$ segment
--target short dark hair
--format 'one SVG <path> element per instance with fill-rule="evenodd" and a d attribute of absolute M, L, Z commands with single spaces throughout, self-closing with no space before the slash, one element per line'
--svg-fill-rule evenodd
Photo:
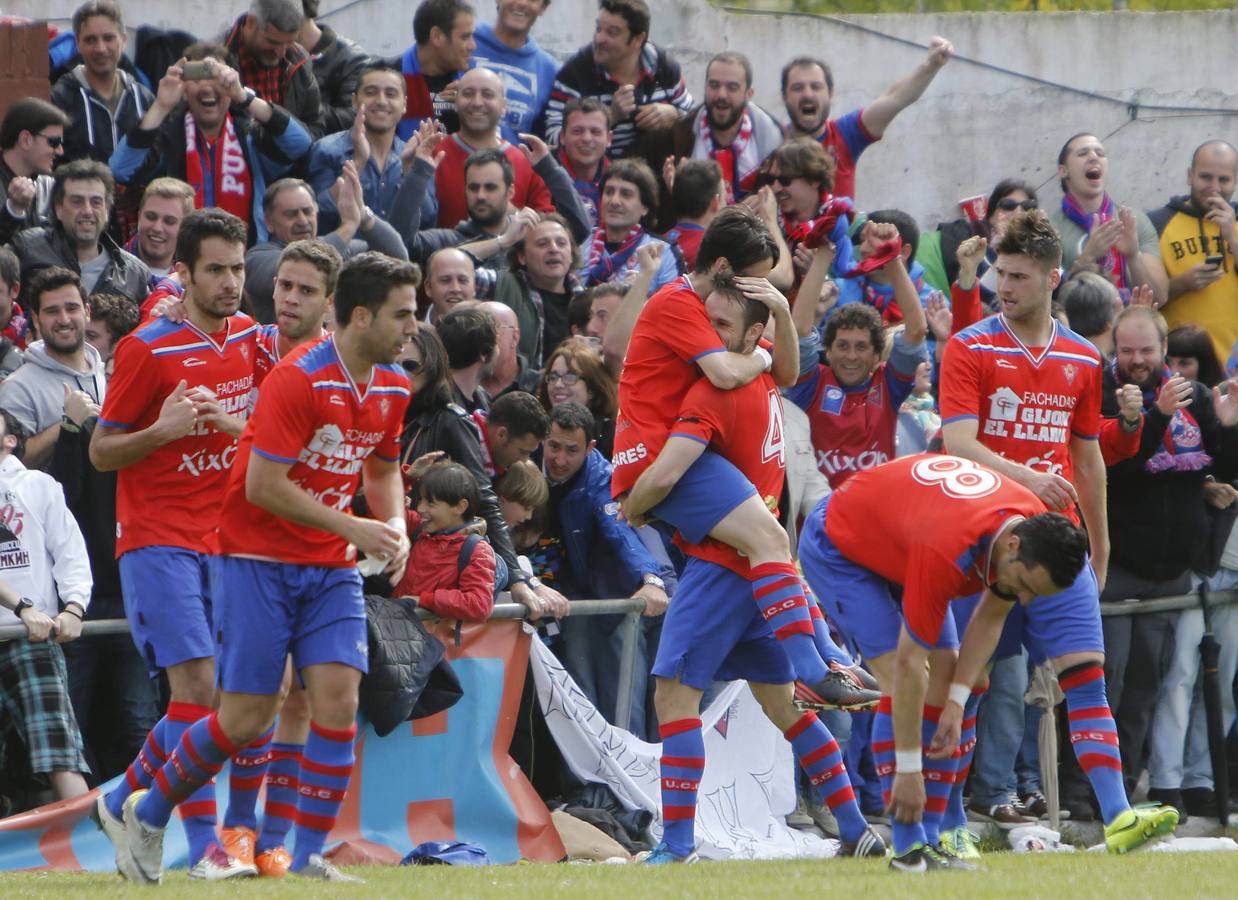
<path fill-rule="evenodd" d="M 502 150 L 495 148 L 487 148 L 472 152 L 465 161 L 464 168 L 467 183 L 467 173 L 470 168 L 490 164 L 498 164 L 502 171 L 505 185 L 510 188 L 514 183 L 514 170 L 511 161 Z"/>
<path fill-rule="evenodd" d="M 0 246 L 0 280 L 10 289 L 20 286 L 21 274 L 20 262 L 14 252 L 7 246 Z"/>
<path fill-rule="evenodd" d="M 259 23 L 271 26 L 282 34 L 299 32 L 305 16 L 303 7 L 295 0 L 252 0 L 249 13 L 255 17 Z"/>
<path fill-rule="evenodd" d="M 1085 564 L 1088 545 L 1088 540 L 1084 531 L 1060 513 L 1046 512 L 1026 519 L 1015 526 L 1012 533 L 1021 540 L 1016 558 L 1029 569 L 1039 565 L 1045 568 L 1056 586 L 1063 589 L 1073 584 Z"/>
<path fill-rule="evenodd" d="M 920 230 L 918 225 L 908 213 L 897 209 L 884 209 L 868 213 L 868 221 L 881 224 L 890 224 L 894 225 L 903 244 L 911 248 L 911 259 L 914 259 L 920 240 Z"/>
<path fill-rule="evenodd" d="M 827 321 L 824 336 L 824 348 L 828 351 L 834 342 L 839 331 L 845 329 L 867 330 L 874 349 L 879 357 L 884 354 L 885 336 L 882 318 L 875 308 L 865 303 L 850 303 L 837 308 Z"/>
<path fill-rule="evenodd" d="M 1093 272 L 1080 272 L 1062 284 L 1056 298 L 1064 309 L 1072 330 L 1084 337 L 1091 338 L 1111 330 L 1116 313 L 1114 301 L 1119 297 L 1117 288 L 1101 275 Z"/>
<path fill-rule="evenodd" d="M 733 301 L 744 305 L 744 312 L 741 322 L 741 327 L 745 333 L 751 327 L 756 324 L 768 324 L 770 313 L 769 309 L 763 302 L 747 297 L 739 287 L 733 269 L 719 273 L 713 280 L 711 293 L 717 293 L 730 297 Z"/>
<path fill-rule="evenodd" d="M 264 218 L 270 216 L 278 195 L 288 190 L 303 189 L 308 193 L 316 210 L 319 206 L 315 193 L 310 185 L 302 179 L 293 177 L 285 177 L 272 182 L 264 191 L 262 201 Z"/>
<path fill-rule="evenodd" d="M 836 173 L 836 162 L 832 153 L 826 150 L 816 139 L 809 137 L 800 137 L 787 140 L 773 151 L 762 164 L 760 181 L 768 184 L 772 179 L 770 173 L 774 165 L 778 166 L 780 175 L 784 177 L 797 176 L 817 185 L 821 191 L 833 192 Z"/>
<path fill-rule="evenodd" d="M 60 266 L 52 266 L 40 270 L 33 275 L 24 295 L 31 308 L 31 312 L 37 315 L 41 305 L 42 296 L 47 293 L 70 285 L 76 288 L 84 305 L 88 304 L 87 296 L 79 275 L 71 270 Z"/>
<path fill-rule="evenodd" d="M 175 256 L 175 261 L 183 263 L 192 273 L 201 254 L 201 246 L 204 240 L 214 237 L 220 238 L 229 243 L 245 245 L 247 241 L 247 229 L 245 224 L 239 217 L 220 209 L 212 207 L 194 210 L 185 216 L 178 232 Z"/>
<path fill-rule="evenodd" d="M 1064 165 L 1069 152 L 1070 146 L 1074 141 L 1082 137 L 1089 136 L 1095 136 L 1092 131 L 1075 133 L 1062 145 L 1057 158 L 1058 167 Z M 1059 184 L 1063 194 L 1067 193 L 1067 186 L 1064 178 L 1059 180 Z"/>
<path fill-rule="evenodd" d="M 530 233 L 541 224 L 548 222 L 561 226 L 567 234 L 571 257 L 569 267 L 569 272 L 574 272 L 580 268 L 583 262 L 581 250 L 573 236 L 571 226 L 559 212 L 542 212 L 538 221 L 525 230 L 524 236 L 507 251 L 507 267 L 509 271 L 517 271 L 526 268 L 519 262 L 519 256 L 525 253 L 526 243 Z"/>
<path fill-rule="evenodd" d="M 475 15 L 474 7 L 464 0 L 423 0 L 415 12 L 413 19 L 413 31 L 416 44 L 423 45 L 429 43 L 432 29 L 436 27 L 449 36 L 458 15 L 462 14 Z"/>
<path fill-rule="evenodd" d="M 579 113 L 584 114 L 601 113 L 607 116 L 607 130 L 611 130 L 608 107 L 595 97 L 591 96 L 581 96 L 569 100 L 564 106 L 561 119 L 562 128 L 566 129 L 571 115 Z"/>
<path fill-rule="evenodd" d="M 55 169 L 52 197 L 53 207 L 63 203 L 66 182 L 73 181 L 99 180 L 104 186 L 107 205 L 110 211 L 113 204 L 115 185 L 115 180 L 109 166 L 97 160 L 87 158 L 74 160 Z"/>
<path fill-rule="evenodd" d="M 623 18 L 627 24 L 631 35 L 643 34 L 648 36 L 651 24 L 651 13 L 649 5 L 643 0 L 600 0 L 599 9 Z"/>
<path fill-rule="evenodd" d="M 721 188 L 723 173 L 718 162 L 711 159 L 686 159 L 677 166 L 671 193 L 672 204 L 677 217 L 696 219 L 706 214 L 710 204 Z"/>
<path fill-rule="evenodd" d="M 94 293 L 88 299 L 91 320 L 105 322 L 117 341 L 136 328 L 140 320 L 140 307 L 134 300 L 119 294 L 109 293 Z"/>
<path fill-rule="evenodd" d="M 21 460 L 24 456 L 27 434 L 25 428 L 15 416 L 7 410 L 0 409 L 0 416 L 3 420 L 6 434 L 16 438 L 16 445 L 11 454 L 14 458 Z"/>
<path fill-rule="evenodd" d="M 390 62 L 381 59 L 371 61 L 362 66 L 358 73 L 354 93 L 359 92 L 366 76 L 376 73 L 388 73 L 396 76 L 399 82 L 401 91 L 406 93 L 407 88 L 402 71 Z"/>
<path fill-rule="evenodd" d="M 487 312 L 471 306 L 463 308 L 454 308 L 434 321 L 434 327 L 442 341 L 447 354 L 448 365 L 451 370 L 461 370 L 493 355 L 497 342 L 497 330 L 493 317 Z"/>
<path fill-rule="evenodd" d="M 453 400 L 453 390 L 446 360 L 446 352 L 438 335 L 431 327 L 418 328 L 410 343 L 419 351 L 421 358 L 421 367 L 418 374 L 425 378 L 425 387 L 413 395 L 406 416 L 406 421 L 411 421 L 424 413 L 445 409 Z"/>
<path fill-rule="evenodd" d="M 79 34 L 82 28 L 90 18 L 101 16 L 108 18 L 115 24 L 122 34 L 125 29 L 122 15 L 118 4 L 110 0 L 88 0 L 75 10 L 72 19 L 72 29 L 75 36 Z"/>
<path fill-rule="evenodd" d="M 659 200 L 658 182 L 648 164 L 641 159 L 635 158 L 624 158 L 616 161 L 610 165 L 602 176 L 599 187 L 599 193 L 604 193 L 607 184 L 612 180 L 619 179 L 635 185 L 638 191 L 642 205 L 646 207 L 647 213 L 643 220 L 649 220 L 657 211 Z"/>
<path fill-rule="evenodd" d="M 986 201 L 986 221 L 990 219 L 997 210 L 998 204 L 1007 197 L 1016 192 L 1022 192 L 1032 201 L 1038 204 L 1038 199 L 1035 187 L 1029 183 L 1020 179 L 1008 178 L 1000 181 L 996 184 Z"/>
<path fill-rule="evenodd" d="M 287 261 L 304 261 L 315 267 L 324 277 L 325 285 L 325 293 L 328 297 L 334 294 L 340 269 L 343 262 L 341 255 L 335 247 L 320 238 L 299 240 L 289 243 L 280 254 L 276 272 Z"/>
<path fill-rule="evenodd" d="M 397 259 L 377 251 L 365 251 L 350 258 L 341 266 L 335 288 L 334 297 L 335 320 L 338 327 L 345 327 L 350 323 L 354 310 L 362 306 L 376 314 L 387 301 L 391 290 L 399 286 L 408 285 L 416 289 L 422 280 L 420 270 L 415 263 Z"/>
<path fill-rule="evenodd" d="M 465 466 L 451 461 L 437 462 L 418 480 L 417 487 L 420 497 L 429 502 L 440 501 L 453 506 L 464 499 L 468 504 L 463 516 L 467 518 L 477 515 L 480 508 L 479 493 L 476 478 Z"/>
<path fill-rule="evenodd" d="M 831 68 L 822 58 L 806 56 L 796 56 L 783 66 L 780 77 L 781 93 L 785 94 L 788 84 L 790 71 L 794 68 L 814 66 L 818 67 L 822 70 L 830 95 L 834 90 L 834 81 Z"/>
<path fill-rule="evenodd" d="M 1046 270 L 1056 268 L 1061 264 L 1062 256 L 1061 240 L 1045 212 L 1039 208 L 1018 214 L 1012 218 L 996 247 L 997 254 L 1024 255 L 1036 261 Z"/>
<path fill-rule="evenodd" d="M 1226 376 L 1217 356 L 1211 337 L 1205 329 L 1195 324 L 1186 324 L 1175 328 L 1167 334 L 1167 356 L 1194 358 L 1199 368 L 1197 381 L 1209 387 L 1217 386 Z"/>
<path fill-rule="evenodd" d="M 573 401 L 554 406 L 549 412 L 550 422 L 552 426 L 556 425 L 567 431 L 573 431 L 579 429 L 583 431 L 586 442 L 590 442 L 596 439 L 596 421 L 593 415 L 587 407 L 579 403 Z"/>
<path fill-rule="evenodd" d="M 549 432 L 549 417 L 539 401 L 533 395 L 523 391 L 512 391 L 497 398 L 492 404 L 487 416 L 488 425 L 505 427 L 511 436 L 516 437 L 532 434 L 539 441 L 545 439 Z"/>
<path fill-rule="evenodd" d="M 9 107 L 0 126 L 0 150 L 8 150 L 15 146 L 22 131 L 27 131 L 33 135 L 38 134 L 49 126 L 66 126 L 70 123 L 68 116 L 56 106 L 40 98 L 28 97 L 16 102 Z"/>
<path fill-rule="evenodd" d="M 714 63 L 719 62 L 734 64 L 741 66 L 745 75 L 745 88 L 751 87 L 753 83 L 753 69 L 750 61 L 747 56 L 740 52 L 732 50 L 725 50 L 714 55 L 707 64 L 706 69 L 707 82 L 709 69 Z"/>
<path fill-rule="evenodd" d="M 735 272 L 740 273 L 745 269 L 767 258 L 776 266 L 779 258 L 778 244 L 766 224 L 755 212 L 743 205 L 732 205 L 722 209 L 706 229 L 701 239 L 694 271 L 700 273 L 707 272 L 718 259 L 726 258 Z"/>
<path fill-rule="evenodd" d="M 301 0 L 301 4 L 304 18 L 309 19 L 316 19 L 319 15 L 320 5 L 318 0 Z"/>

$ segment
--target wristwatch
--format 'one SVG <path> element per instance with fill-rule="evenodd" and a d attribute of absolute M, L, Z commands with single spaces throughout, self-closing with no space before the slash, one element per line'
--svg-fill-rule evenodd
<path fill-rule="evenodd" d="M 248 110 L 258 95 L 251 87 L 244 87 L 245 99 L 235 105 L 241 110 Z"/>
<path fill-rule="evenodd" d="M 646 574 L 642 579 L 642 585 L 651 585 L 657 587 L 665 592 L 665 584 L 664 580 L 655 574 Z"/>
<path fill-rule="evenodd" d="M 20 619 L 21 613 L 26 609 L 34 608 L 34 603 L 22 596 L 18 601 L 17 606 L 12 611 L 14 615 Z"/>

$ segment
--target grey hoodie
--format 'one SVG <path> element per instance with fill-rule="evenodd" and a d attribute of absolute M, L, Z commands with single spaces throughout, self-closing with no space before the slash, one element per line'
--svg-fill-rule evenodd
<path fill-rule="evenodd" d="M 10 412 L 32 436 L 60 422 L 63 416 L 64 404 L 64 385 L 87 393 L 102 407 L 106 389 L 105 365 L 98 351 L 88 343 L 84 345 L 89 372 L 81 373 L 49 357 L 43 340 L 29 344 L 25 352 L 25 363 L 0 384 L 0 408 Z"/>

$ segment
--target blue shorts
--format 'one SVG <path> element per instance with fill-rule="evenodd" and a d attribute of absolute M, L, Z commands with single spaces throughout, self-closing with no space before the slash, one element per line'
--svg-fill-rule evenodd
<path fill-rule="evenodd" d="M 676 528 L 688 543 L 700 543 L 725 516 L 756 493 L 756 488 L 731 462 L 707 449 L 688 469 L 664 499 L 651 510 L 651 514 Z"/>
<path fill-rule="evenodd" d="M 652 675 L 670 679 L 679 677 L 683 684 L 705 692 L 715 680 L 744 680 L 767 684 L 789 684 L 796 678 L 789 659 L 753 601 L 751 582 L 720 565 L 689 557 L 674 597 L 666 613 Z"/>
<path fill-rule="evenodd" d="M 124 605 L 133 640 L 146 665 L 151 678 L 157 677 L 164 669 L 195 659 L 214 657 L 216 648 L 213 637 L 211 596 L 208 586 L 208 556 L 189 549 L 169 546 L 148 546 L 125 552 L 119 559 Z"/>
<path fill-rule="evenodd" d="M 289 652 L 297 672 L 313 664 L 340 663 L 364 673 L 368 671 L 368 641 L 361 578 L 355 568 L 320 567 L 225 556 L 211 558 L 210 575 L 213 595 L 217 598 L 217 682 L 225 692 L 271 694 L 279 692 Z"/>
<path fill-rule="evenodd" d="M 904 627 L 901 605 L 901 588 L 869 570 L 847 559 L 831 542 L 824 528 L 829 499 L 827 495 L 805 520 L 799 544 L 799 561 L 806 579 L 828 615 L 845 635 L 853 641 L 867 660 L 895 651 Z M 934 647 L 938 649 L 957 649 L 959 644 L 953 616 L 947 615 Z"/>
<path fill-rule="evenodd" d="M 1085 563 L 1072 585 L 1056 594 L 1034 598 L 1023 610 L 1024 624 L 1022 638 L 1034 665 L 1075 652 L 1094 652 L 1104 655 L 1104 641 L 1101 621 L 1098 584 L 1089 559 L 1085 559 Z"/>
<path fill-rule="evenodd" d="M 1022 652 L 1022 648 L 1025 620 L 1025 608 L 1016 602 L 1007 604 L 1012 607 L 1009 611 L 992 658 L 995 661 L 1018 655 Z M 978 593 L 953 601 L 951 607 L 957 633 L 963 635 L 983 594 Z"/>

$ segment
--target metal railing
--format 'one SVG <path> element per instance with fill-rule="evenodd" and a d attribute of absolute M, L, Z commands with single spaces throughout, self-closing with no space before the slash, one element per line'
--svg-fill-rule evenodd
<path fill-rule="evenodd" d="M 624 619 L 620 626 L 622 645 L 618 683 L 616 690 L 615 713 L 616 724 L 626 728 L 630 718 L 639 622 L 645 605 L 642 600 L 631 598 L 609 600 L 591 599 L 569 602 L 570 616 L 585 616 L 623 614 Z M 122 634 L 130 633 L 129 623 L 124 619 L 110 619 L 83 622 L 82 637 Z M 487 621 L 527 619 L 528 609 L 524 605 L 510 601 L 510 595 L 505 593 L 499 596 L 508 602 L 496 602 Z M 24 639 L 26 635 L 25 625 L 0 625 L 0 641 Z M 439 618 L 427 610 L 418 608 L 418 616 L 422 621 Z"/>

